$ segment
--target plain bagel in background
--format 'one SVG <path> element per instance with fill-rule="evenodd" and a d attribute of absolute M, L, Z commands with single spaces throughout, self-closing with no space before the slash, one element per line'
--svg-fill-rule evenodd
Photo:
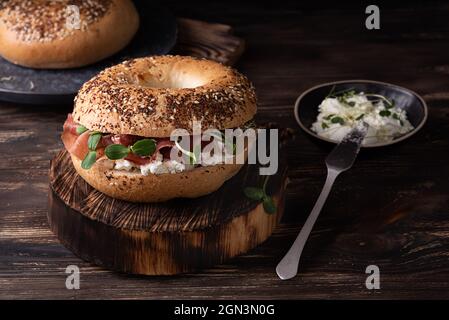
<path fill-rule="evenodd" d="M 57 69 L 81 67 L 97 62 L 114 54 L 124 48 L 132 39 L 139 27 L 139 16 L 132 0 L 103 0 L 73 1 L 65 0 L 57 1 L 35 0 L 5 0 L 0 5 L 0 55 L 12 63 L 31 68 L 48 69 Z M 71 21 L 69 15 L 70 11 L 66 8 L 70 5 L 77 5 L 80 13 L 80 29 L 69 28 L 66 21 Z"/>

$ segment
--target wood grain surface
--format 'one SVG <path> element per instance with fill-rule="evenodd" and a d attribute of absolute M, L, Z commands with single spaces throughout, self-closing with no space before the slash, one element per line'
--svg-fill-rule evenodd
<path fill-rule="evenodd" d="M 69 154 L 66 150 L 62 150 L 52 159 L 49 172 L 49 193 L 48 220 L 52 231 L 65 246 L 82 259 L 112 270 L 133 274 L 148 275 L 171 275 L 195 271 L 219 264 L 231 258 L 248 251 L 266 240 L 272 233 L 282 215 L 285 205 L 285 195 L 287 167 L 285 161 L 280 161 L 277 173 L 267 179 L 267 193 L 272 197 L 277 209 L 272 215 L 266 213 L 261 202 L 252 200 L 246 197 L 243 191 L 245 187 L 261 186 L 263 182 L 257 165 L 246 165 L 233 177 L 224 183 L 218 192 L 192 199 L 175 199 L 160 203 L 133 203 L 109 197 L 93 188 L 76 172 Z"/>
<path fill-rule="evenodd" d="M 361 78 L 391 82 L 414 90 L 423 96 L 429 107 L 429 119 L 423 129 L 409 140 L 392 147 L 363 151 L 352 170 L 339 177 L 303 253 L 299 276 L 289 281 L 279 281 L 273 269 L 288 248 L 311 210 L 325 179 L 324 159 L 331 146 L 317 142 L 299 130 L 287 150 L 290 183 L 287 192 L 286 210 L 280 226 L 267 241 L 255 249 L 224 264 L 196 273 L 173 277 L 136 277 L 111 272 L 82 261 L 61 245 L 49 229 L 46 221 L 49 161 L 61 147 L 59 136 L 65 117 L 71 106 L 55 108 L 0 104 L 0 298 L 59 298 L 63 299 L 134 298 L 154 299 L 193 298 L 235 299 L 240 298 L 280 299 L 305 298 L 349 298 L 388 299 L 449 298 L 449 57 L 449 5 L 445 2 L 394 4 L 381 4 L 381 30 L 369 31 L 365 28 L 365 4 L 341 2 L 323 5 L 318 2 L 275 2 L 263 6 L 258 2 L 203 2 L 195 4 L 171 2 L 171 6 L 178 16 L 232 25 L 236 35 L 246 40 L 246 50 L 235 66 L 255 83 L 259 99 L 258 120 L 278 122 L 287 127 L 295 127 L 293 104 L 297 96 L 309 87 L 328 81 Z M 365 289 L 365 268 L 372 263 L 378 265 L 381 273 L 381 289 L 372 291 Z M 73 291 L 65 288 L 65 267 L 74 264 L 81 269 L 81 289 Z"/>
<path fill-rule="evenodd" d="M 231 26 L 225 24 L 213 23 L 184 18 L 178 18 L 178 34 L 177 45 L 175 49 L 175 53 L 183 54 L 187 53 L 192 56 L 209 59 L 229 65 L 233 65 L 239 59 L 245 48 L 245 42 L 242 38 L 235 36 Z"/>

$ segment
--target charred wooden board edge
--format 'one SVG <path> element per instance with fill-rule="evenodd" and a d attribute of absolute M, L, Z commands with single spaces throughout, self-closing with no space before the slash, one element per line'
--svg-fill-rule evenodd
<path fill-rule="evenodd" d="M 266 214 L 261 204 L 247 214 L 236 217 L 227 223 L 219 226 L 198 231 L 160 232 L 126 230 L 107 225 L 101 222 L 90 219 L 64 203 L 50 187 L 48 218 L 51 230 L 66 247 L 83 260 L 120 272 L 145 275 L 171 275 L 189 272 L 221 263 L 225 260 L 248 251 L 263 242 L 269 237 L 280 220 L 284 209 L 285 199 L 284 193 L 287 182 L 286 178 L 282 187 L 274 197 L 278 209 L 276 214 L 270 215 Z"/>

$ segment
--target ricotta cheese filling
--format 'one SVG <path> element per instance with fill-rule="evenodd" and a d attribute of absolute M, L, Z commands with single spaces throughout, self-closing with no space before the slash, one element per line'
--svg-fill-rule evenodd
<path fill-rule="evenodd" d="M 172 173 L 172 174 L 190 170 L 191 170 L 195 167 L 192 165 L 187 165 L 174 160 L 167 159 L 163 159 L 162 154 L 158 152 L 154 160 L 148 163 L 143 165 L 139 165 L 130 161 L 124 159 L 116 160 L 114 164 L 114 170 L 135 171 L 135 170 L 140 171 L 141 174 L 146 176 L 150 174 L 159 174 Z"/>
<path fill-rule="evenodd" d="M 146 164 L 142 165 L 137 164 L 132 162 L 125 159 L 115 160 L 114 162 L 113 169 L 117 170 L 130 171 L 139 171 L 142 175 L 146 176 L 150 174 L 156 174 L 154 175 L 164 174 L 168 173 L 173 174 L 191 170 L 195 168 L 195 165 L 191 165 L 179 162 L 175 160 L 164 159 L 162 154 L 159 151 L 156 155 L 154 160 Z M 212 156 L 203 159 L 200 166 L 213 166 L 219 164 L 223 164 L 223 157 L 220 155 Z"/>
<path fill-rule="evenodd" d="M 395 106 L 394 102 L 380 95 L 357 93 L 351 91 L 341 96 L 326 97 L 318 107 L 319 111 L 316 121 L 312 125 L 311 130 L 315 132 L 320 136 L 339 142 L 362 120 L 369 125 L 368 131 L 362 145 L 366 145 L 390 141 L 409 132 L 414 128 L 408 120 L 407 115 L 405 110 Z"/>

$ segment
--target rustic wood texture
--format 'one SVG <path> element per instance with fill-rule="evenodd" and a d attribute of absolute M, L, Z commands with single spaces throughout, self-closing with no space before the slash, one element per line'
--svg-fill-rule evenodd
<path fill-rule="evenodd" d="M 178 18 L 178 36 L 177 45 L 175 49 L 175 53 L 183 54 L 187 53 L 192 56 L 210 59 L 229 65 L 233 65 L 238 59 L 244 51 L 245 45 L 245 40 L 234 35 L 231 26 L 225 24 L 211 23 L 185 18 Z"/>
<path fill-rule="evenodd" d="M 250 250 L 268 238 L 280 219 L 284 207 L 286 179 L 286 164 L 282 162 L 277 174 L 270 177 L 267 192 L 273 196 L 278 210 L 275 214 L 266 214 L 261 203 L 246 198 L 242 190 L 246 186 L 262 186 L 258 165 L 245 165 L 236 176 L 226 182 L 217 192 L 194 199 L 177 199 L 161 203 L 132 203 L 111 198 L 92 188 L 75 171 L 69 154 L 63 149 L 51 162 L 50 171 L 50 186 L 48 216 L 50 227 L 62 243 L 78 256 L 87 261 L 118 271 L 135 274 L 150 275 L 170 275 L 189 272 L 214 265 Z"/>
<path fill-rule="evenodd" d="M 295 237 L 315 202 L 325 179 L 324 159 L 331 147 L 310 138 L 300 131 L 285 151 L 289 165 L 289 180 L 285 212 L 280 225 L 268 240 L 253 250 L 226 263 L 195 273 L 173 277 L 137 277 L 118 274 L 82 261 L 62 246 L 50 230 L 46 221 L 49 161 L 61 147 L 59 136 L 66 114 L 72 107 L 33 107 L 0 103 L 0 269 L 0 298 L 59 298 L 63 299 L 110 298 L 220 298 L 225 299 L 248 298 L 274 299 L 287 298 L 337 298 L 399 299 L 449 298 L 449 85 L 449 24 L 449 7 L 446 2 L 378 3 L 381 9 L 381 30 L 367 31 L 364 26 L 366 5 L 343 1 L 324 4 L 317 2 L 276 2 L 262 6 L 260 2 L 205 2 L 170 4 L 177 15 L 232 25 L 236 34 L 247 41 L 247 49 L 235 66 L 255 83 L 259 99 L 258 119 L 275 121 L 287 127 L 295 127 L 293 104 L 298 95 L 311 86 L 335 80 L 364 78 L 394 83 L 414 90 L 424 97 L 429 107 L 429 120 L 420 132 L 409 140 L 391 147 L 375 150 L 364 150 L 353 168 L 339 177 L 303 253 L 299 276 L 289 281 L 279 281 L 273 269 Z M 370 291 L 365 288 L 365 268 L 372 263 L 378 265 L 381 272 L 381 290 Z M 65 289 L 65 267 L 72 264 L 79 265 L 81 272 L 81 290 Z"/>

